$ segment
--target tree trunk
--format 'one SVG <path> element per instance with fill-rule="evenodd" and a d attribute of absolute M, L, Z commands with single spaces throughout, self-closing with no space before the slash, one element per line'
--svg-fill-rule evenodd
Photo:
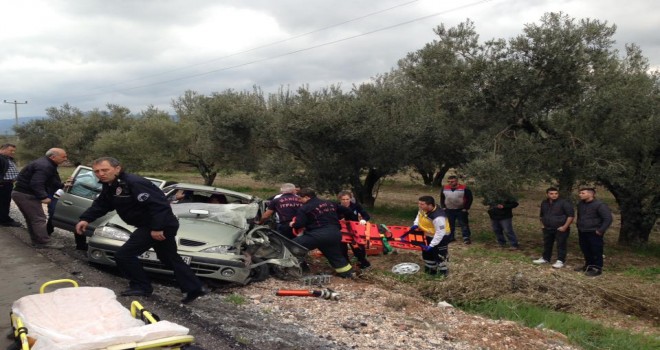
<path fill-rule="evenodd" d="M 424 167 L 420 165 L 415 165 L 416 172 L 421 175 L 424 185 L 428 186 L 432 186 L 434 179 L 434 169 L 427 169 Z"/>
<path fill-rule="evenodd" d="M 619 234 L 618 243 L 624 245 L 639 245 L 647 243 L 651 232 L 658 218 L 658 214 L 654 209 L 654 205 L 657 206 L 657 198 L 652 194 L 648 194 L 634 193 L 618 186 L 610 185 L 606 187 L 614 196 L 619 207 L 621 219 L 621 228 Z"/>
<path fill-rule="evenodd" d="M 442 164 L 436 173 L 435 168 L 429 169 L 421 165 L 415 165 L 416 172 L 419 173 L 422 178 L 424 185 L 433 187 L 437 187 L 441 186 L 443 178 L 451 167 L 445 164 Z"/>
<path fill-rule="evenodd" d="M 573 171 L 573 166 L 570 164 L 563 164 L 562 169 L 556 174 L 558 183 L 558 188 L 561 199 L 562 198 L 572 201 L 573 197 L 572 196 L 573 187 L 575 183 L 576 179 L 575 171 Z"/>
<path fill-rule="evenodd" d="M 376 186 L 379 184 L 379 181 L 383 176 L 378 170 L 374 169 L 369 169 L 369 170 L 363 184 L 358 182 L 357 184 L 353 184 L 353 190 L 357 201 L 365 207 L 371 209 L 374 207 L 376 198 L 373 193 L 377 192 Z"/>
<path fill-rule="evenodd" d="M 447 172 L 450 168 L 450 166 L 446 164 L 442 164 L 439 169 L 436 173 L 432 183 L 431 184 L 432 187 L 441 187 L 442 185 L 442 181 L 444 178 Z"/>

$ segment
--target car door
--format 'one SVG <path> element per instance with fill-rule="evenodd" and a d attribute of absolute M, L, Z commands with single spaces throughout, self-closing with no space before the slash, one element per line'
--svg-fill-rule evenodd
<path fill-rule="evenodd" d="M 91 206 L 93 201 L 99 194 L 102 186 L 98 181 L 91 168 L 86 166 L 78 166 L 72 175 L 73 181 L 73 185 L 65 190 L 58 200 L 53 218 L 53 226 L 70 231 L 75 231 L 75 225 L 79 222 L 79 218 L 82 213 Z M 96 227 L 116 214 L 113 211 L 89 224 L 86 234 L 91 235 Z M 164 187 L 165 181 L 164 180 L 148 178 L 153 183 L 161 189 Z"/>

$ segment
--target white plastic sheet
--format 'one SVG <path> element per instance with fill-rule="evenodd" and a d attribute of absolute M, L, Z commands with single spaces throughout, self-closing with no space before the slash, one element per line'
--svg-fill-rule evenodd
<path fill-rule="evenodd" d="M 27 296 L 15 301 L 12 307 L 13 312 L 22 319 L 28 330 L 28 335 L 37 340 L 32 350 L 82 350 L 101 349 L 108 346 L 132 342 L 140 342 L 154 340 L 174 336 L 187 335 L 189 330 L 185 327 L 166 321 L 161 321 L 154 324 L 146 325 L 142 321 L 133 318 L 129 310 L 120 304 L 112 290 L 100 287 L 60 288 L 52 292 Z"/>

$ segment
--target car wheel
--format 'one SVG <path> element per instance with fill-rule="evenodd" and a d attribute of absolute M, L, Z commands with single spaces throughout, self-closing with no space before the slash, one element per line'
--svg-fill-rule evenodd
<path fill-rule="evenodd" d="M 267 279 L 270 275 L 270 267 L 268 264 L 264 264 L 250 270 L 250 282 L 259 282 Z M 254 258 L 253 261 L 254 265 L 255 264 L 260 262 L 264 260 Z"/>

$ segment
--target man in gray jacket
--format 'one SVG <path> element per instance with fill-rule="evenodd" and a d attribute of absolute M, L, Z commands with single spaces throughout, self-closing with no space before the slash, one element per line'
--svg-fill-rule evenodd
<path fill-rule="evenodd" d="M 579 244 L 585 258 L 585 262 L 584 266 L 576 268 L 576 271 L 583 271 L 587 277 L 594 277 L 602 274 L 603 262 L 604 234 L 612 223 L 613 219 L 611 210 L 602 201 L 595 199 L 595 189 L 592 187 L 584 187 L 579 190 L 579 195 L 580 201 L 577 206 L 577 223 L 579 238 Z"/>
<path fill-rule="evenodd" d="M 541 202 L 540 214 L 540 218 L 543 229 L 543 236 L 544 246 L 542 258 L 532 261 L 536 264 L 542 264 L 549 263 L 552 256 L 552 252 L 555 241 L 557 245 L 557 261 L 551 266 L 554 268 L 562 268 L 566 262 L 567 248 L 567 242 L 570 232 L 570 226 L 574 219 L 575 214 L 572 204 L 559 196 L 558 188 L 551 187 L 546 190 L 547 199 Z"/>

